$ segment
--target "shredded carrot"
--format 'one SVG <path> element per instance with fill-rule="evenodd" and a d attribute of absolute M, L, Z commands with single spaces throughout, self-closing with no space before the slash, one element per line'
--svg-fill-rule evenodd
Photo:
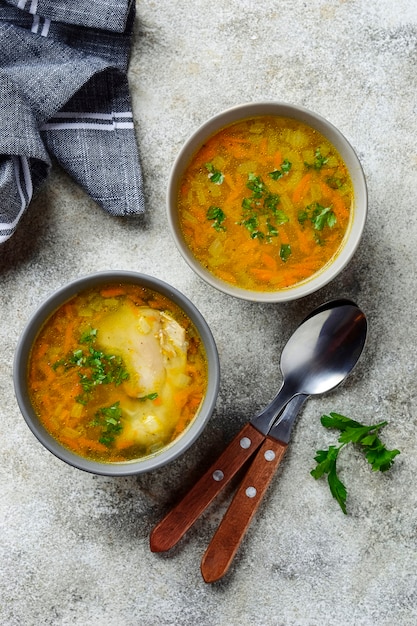
<path fill-rule="evenodd" d="M 251 140 L 249 138 L 245 138 L 229 135 L 225 135 L 225 143 L 229 145 L 229 146 L 233 144 L 242 145 L 242 144 L 247 145 L 247 146 L 251 144 Z"/>
<path fill-rule="evenodd" d="M 287 230 L 288 229 L 282 228 L 280 231 L 280 240 L 282 244 L 290 244 L 290 241 L 291 239 Z"/>
<path fill-rule="evenodd" d="M 277 270 L 277 262 L 275 258 L 271 255 L 264 252 L 264 253 L 261 254 L 261 259 L 264 265 L 269 269 L 275 271 Z"/>
<path fill-rule="evenodd" d="M 223 270 L 219 269 L 217 271 L 218 276 L 223 280 L 232 284 L 237 284 L 237 279 L 231 272 L 227 272 Z"/>
<path fill-rule="evenodd" d="M 180 191 L 181 195 L 187 195 L 190 189 L 190 185 L 188 184 L 183 183 L 181 186 Z"/>
<path fill-rule="evenodd" d="M 272 280 L 273 279 L 275 275 L 274 271 L 269 270 L 265 269 L 255 268 L 250 268 L 249 272 L 259 280 L 263 282 L 267 282 Z"/>
<path fill-rule="evenodd" d="M 281 166 L 283 162 L 282 152 L 280 151 L 276 151 L 273 156 L 273 165 L 275 169 L 279 169 Z"/>
<path fill-rule="evenodd" d="M 333 210 L 339 218 L 347 217 L 349 212 L 343 201 L 342 196 L 334 190 L 325 183 L 321 181 L 321 187 L 324 196 L 329 198 L 331 202 Z"/>
<path fill-rule="evenodd" d="M 261 156 L 264 158 L 268 157 L 267 156 L 268 138 L 265 136 L 263 136 L 259 145 L 259 149 L 260 155 Z"/>
<path fill-rule="evenodd" d="M 181 408 L 183 408 L 187 402 L 190 393 L 188 389 L 182 389 L 184 390 L 177 391 L 174 396 L 174 401 L 177 406 Z"/>
<path fill-rule="evenodd" d="M 216 152 L 215 147 L 208 144 L 206 144 L 199 152 L 199 160 L 200 166 L 211 161 L 216 155 Z"/>
<path fill-rule="evenodd" d="M 311 172 L 307 172 L 303 177 L 294 190 L 292 195 L 292 199 L 293 203 L 298 204 L 302 200 L 306 193 L 308 189 L 311 182 L 312 174 Z"/>
<path fill-rule="evenodd" d="M 73 335 L 75 328 L 75 319 L 73 318 L 69 318 L 69 321 L 65 329 L 64 341 L 63 350 L 64 354 L 67 354 L 70 350 L 74 340 L 73 339 Z"/>
<path fill-rule="evenodd" d="M 124 287 L 119 287 L 115 286 L 117 287 L 112 287 L 104 289 L 102 289 L 100 293 L 103 298 L 110 298 L 125 295 L 126 292 Z"/>

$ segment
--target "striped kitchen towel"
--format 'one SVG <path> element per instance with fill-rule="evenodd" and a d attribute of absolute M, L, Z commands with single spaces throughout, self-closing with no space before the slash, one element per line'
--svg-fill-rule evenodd
<path fill-rule="evenodd" d="M 14 232 L 31 199 L 47 177 L 53 157 L 96 202 L 112 215 L 119 216 L 143 214 L 144 210 L 143 180 L 135 136 L 127 74 L 136 4 L 131 0 L 0 0 L 0 243 L 6 241 Z"/>

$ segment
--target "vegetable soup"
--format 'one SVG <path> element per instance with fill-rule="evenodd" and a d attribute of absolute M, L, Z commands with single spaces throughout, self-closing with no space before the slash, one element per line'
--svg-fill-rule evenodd
<path fill-rule="evenodd" d="M 353 185 L 346 165 L 333 145 L 315 129 L 295 119 L 276 116 L 262 116 L 250 118 L 226 127 L 211 137 L 194 155 L 183 174 L 178 193 L 179 220 L 184 239 L 197 260 L 217 278 L 244 289 L 260 291 L 273 291 L 290 288 L 306 281 L 332 261 L 341 249 L 350 224 L 353 207 Z"/>
<path fill-rule="evenodd" d="M 191 423 L 203 400 L 207 386 L 207 363 L 203 344 L 194 325 L 179 307 L 164 296 L 148 288 L 132 284 L 117 283 L 89 289 L 77 294 L 57 310 L 46 322 L 37 337 L 31 351 L 28 375 L 31 400 L 38 417 L 48 432 L 64 446 L 83 457 L 110 463 L 127 461 L 152 455 L 175 440 Z"/>

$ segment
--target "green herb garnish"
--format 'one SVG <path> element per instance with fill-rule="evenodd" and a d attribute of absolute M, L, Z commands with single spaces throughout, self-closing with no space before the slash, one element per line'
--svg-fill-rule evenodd
<path fill-rule="evenodd" d="M 216 169 L 212 163 L 206 163 L 205 166 L 209 173 L 209 177 L 211 181 L 212 182 L 219 185 L 223 183 L 224 179 L 224 176 L 220 170 Z"/>
<path fill-rule="evenodd" d="M 279 195 L 271 193 L 269 193 L 269 192 L 265 194 L 264 199 L 264 207 L 270 211 L 275 215 L 277 211 L 277 207 L 280 201 L 280 199 Z M 282 210 L 281 213 L 283 213 Z"/>
<path fill-rule="evenodd" d="M 270 178 L 274 180 L 278 180 L 288 173 L 291 170 L 292 164 L 288 159 L 285 159 L 282 164 L 280 169 L 277 169 L 273 171 L 268 174 Z"/>
<path fill-rule="evenodd" d="M 236 223 L 243 226 L 249 231 L 251 238 L 265 239 L 269 243 L 272 237 L 278 236 L 278 231 L 277 226 L 285 223 L 289 221 L 287 215 L 278 206 L 280 202 L 279 194 L 271 193 L 262 178 L 250 172 L 246 185 L 252 192 L 251 197 L 245 197 L 242 202 L 242 220 Z"/>
<path fill-rule="evenodd" d="M 277 222 L 281 225 L 288 222 L 289 220 L 288 216 L 286 215 L 284 211 L 280 210 L 276 210 L 275 212 L 274 210 L 274 216 Z"/>
<path fill-rule="evenodd" d="M 267 232 L 268 238 L 278 236 L 278 231 L 276 227 L 276 226 L 271 223 L 269 218 L 267 218 L 266 223 Z"/>
<path fill-rule="evenodd" d="M 341 444 L 337 446 L 332 445 L 326 450 L 318 450 L 314 458 L 317 463 L 317 467 L 310 472 L 316 480 L 327 474 L 330 491 L 341 507 L 343 513 L 347 514 L 346 505 L 347 491 L 345 486 L 338 477 L 336 464 L 340 451 L 349 443 L 357 444 L 374 471 L 384 472 L 390 469 L 396 456 L 401 453 L 398 449 L 388 450 L 379 438 L 379 431 L 387 424 L 386 420 L 375 425 L 365 425 L 336 413 L 321 416 L 321 423 L 327 428 L 342 431 L 337 441 Z"/>
<path fill-rule="evenodd" d="M 325 226 L 332 228 L 336 225 L 337 219 L 332 207 L 325 207 L 316 202 L 308 206 L 303 210 L 300 211 L 298 215 L 298 220 L 300 224 L 304 224 L 306 221 L 310 221 L 314 228 L 314 229 L 319 231 L 323 230 Z"/>
<path fill-rule="evenodd" d="M 281 244 L 280 249 L 280 257 L 283 262 L 286 262 L 290 256 L 291 254 L 291 248 L 290 244 Z"/>
<path fill-rule="evenodd" d="M 257 215 L 253 215 L 239 223 L 246 227 L 249 232 L 252 239 L 258 238 L 261 239 L 265 237 L 264 233 L 259 230 L 259 223 Z"/>
<path fill-rule="evenodd" d="M 223 225 L 224 220 L 226 219 L 226 215 L 220 207 L 216 206 L 210 206 L 207 211 L 206 216 L 207 220 L 213 220 L 213 225 L 212 223 L 213 228 L 219 232 L 227 230 Z"/>
<path fill-rule="evenodd" d="M 85 344 L 85 343 L 89 344 L 93 343 L 96 339 L 97 335 L 97 329 L 90 328 L 82 333 L 82 334 L 79 341 L 80 344 Z"/>
<path fill-rule="evenodd" d="M 345 181 L 335 176 L 331 176 L 327 178 L 326 177 L 326 182 L 330 188 L 334 189 L 340 189 L 344 186 Z"/>
<path fill-rule="evenodd" d="M 316 207 L 314 210 L 312 215 L 311 220 L 316 230 L 322 230 L 326 225 L 330 228 L 333 228 L 337 222 L 336 216 L 331 207 L 324 207 L 316 203 Z"/>
<path fill-rule="evenodd" d="M 267 191 L 266 185 L 265 184 L 260 176 L 256 176 L 252 173 L 249 173 L 248 178 L 246 185 L 248 189 L 252 190 L 253 194 L 253 198 L 257 199 L 262 198 L 263 194 Z"/>
<path fill-rule="evenodd" d="M 122 412 L 120 408 L 120 403 L 116 402 L 112 406 L 99 408 L 94 415 L 94 420 L 89 425 L 92 427 L 100 427 L 102 431 L 98 441 L 108 447 L 113 444 L 117 435 L 122 431 L 123 427 L 121 423 Z"/>
<path fill-rule="evenodd" d="M 305 162 L 305 166 L 308 168 L 314 168 L 315 170 L 319 170 L 328 162 L 328 158 L 321 155 L 320 147 L 318 147 L 315 152 L 314 156 L 314 160 L 312 164 Z"/>
<path fill-rule="evenodd" d="M 154 393 L 150 393 L 144 396 L 139 397 L 138 400 L 142 401 L 149 400 L 154 400 L 159 397 L 157 392 L 152 392 Z"/>
<path fill-rule="evenodd" d="M 79 368 L 78 374 L 83 393 L 76 397 L 76 401 L 84 405 L 89 401 L 91 393 L 97 385 L 108 384 L 112 383 L 117 386 L 129 378 L 129 374 L 125 368 L 122 358 L 116 355 L 107 354 L 100 350 L 97 350 L 94 346 L 97 336 L 97 329 L 90 329 L 81 335 L 79 342 L 87 348 L 79 348 L 70 353 L 66 358 L 55 362 L 52 366 L 55 371 L 58 367 L 63 367 L 66 369 Z"/>

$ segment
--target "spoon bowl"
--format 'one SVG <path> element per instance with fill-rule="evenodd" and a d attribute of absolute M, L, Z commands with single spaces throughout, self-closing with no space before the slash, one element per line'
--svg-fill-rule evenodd
<path fill-rule="evenodd" d="M 251 423 L 264 434 L 268 432 L 276 418 L 291 398 L 297 395 L 314 395 L 324 393 L 339 385 L 347 376 L 356 364 L 365 345 L 367 332 L 367 322 L 365 314 L 351 301 L 335 301 L 320 307 L 304 320 L 289 339 L 282 352 L 280 365 L 283 378 L 283 382 L 277 394 L 269 405 L 254 418 Z"/>
<path fill-rule="evenodd" d="M 354 367 L 364 347 L 367 329 L 367 321 L 363 312 L 356 305 L 344 305 L 334 307 L 323 311 L 305 321 L 293 335 L 287 344 L 282 354 L 281 363 L 282 372 L 287 385 L 291 384 L 300 389 L 302 393 L 315 394 L 324 393 L 341 383 Z"/>

